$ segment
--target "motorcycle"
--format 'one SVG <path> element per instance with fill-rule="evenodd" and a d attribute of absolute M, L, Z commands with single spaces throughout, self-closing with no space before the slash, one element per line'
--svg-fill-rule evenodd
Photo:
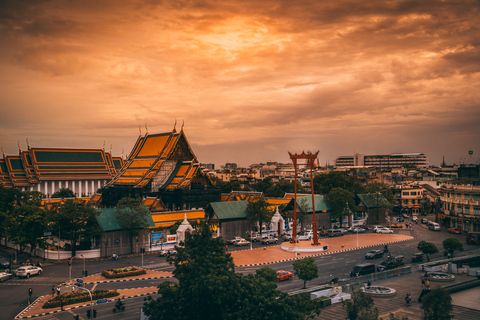
<path fill-rule="evenodd" d="M 125 309 L 125 304 L 122 302 L 118 302 L 115 304 L 115 308 L 112 309 L 112 312 L 115 313 L 117 312 L 115 311 L 124 311 Z"/>
<path fill-rule="evenodd" d="M 336 284 L 338 281 L 338 277 L 331 276 L 331 281 L 329 281 L 333 284 Z"/>
<path fill-rule="evenodd" d="M 113 254 L 111 258 L 111 260 L 118 260 L 119 258 L 119 256 L 115 254 Z"/>

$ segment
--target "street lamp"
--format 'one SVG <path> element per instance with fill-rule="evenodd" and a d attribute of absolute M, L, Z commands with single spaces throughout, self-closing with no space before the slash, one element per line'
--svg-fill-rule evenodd
<path fill-rule="evenodd" d="M 84 258 L 83 254 L 79 255 L 84 259 L 83 272 L 83 278 L 85 281 L 85 256 Z"/>
<path fill-rule="evenodd" d="M 72 276 L 71 278 L 72 265 L 72 261 L 75 257 L 76 256 L 72 257 L 71 256 L 69 263 L 69 276 L 71 282 Z"/>

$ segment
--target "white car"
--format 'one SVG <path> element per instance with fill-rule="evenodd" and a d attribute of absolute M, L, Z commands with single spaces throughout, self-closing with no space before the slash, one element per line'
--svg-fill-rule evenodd
<path fill-rule="evenodd" d="M 378 228 L 376 232 L 378 233 L 385 234 L 393 234 L 393 230 L 388 228 L 384 228 L 386 227 L 382 228 Z"/>
<path fill-rule="evenodd" d="M 166 256 L 167 257 L 172 255 L 176 255 L 177 253 L 177 251 L 173 249 L 164 249 L 166 250 L 161 250 L 158 255 L 158 256 L 162 257 Z"/>
<path fill-rule="evenodd" d="M 0 272 L 0 282 L 8 280 L 12 278 L 13 276 L 12 274 L 4 272 Z"/>
<path fill-rule="evenodd" d="M 24 277 L 28 278 L 33 275 L 41 275 L 43 271 L 43 269 L 39 267 L 35 266 L 22 266 L 17 269 L 16 276 L 20 277 Z"/>
<path fill-rule="evenodd" d="M 376 225 L 372 227 L 373 232 L 377 232 L 378 229 L 383 228 L 385 227 L 378 225 Z"/>
<path fill-rule="evenodd" d="M 418 221 L 418 217 L 416 216 L 412 216 L 412 220 L 413 222 L 417 222 Z"/>

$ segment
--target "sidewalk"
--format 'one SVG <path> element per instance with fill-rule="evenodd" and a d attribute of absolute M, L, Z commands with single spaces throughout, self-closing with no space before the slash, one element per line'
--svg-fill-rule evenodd
<path fill-rule="evenodd" d="M 421 308 L 421 303 L 417 301 L 422 289 L 421 280 L 422 273 L 414 270 L 412 274 L 401 276 L 395 279 L 372 283 L 372 285 L 379 285 L 392 288 L 396 290 L 396 296 L 381 298 L 374 297 L 374 305 L 379 311 L 380 319 L 389 319 L 389 314 L 393 313 L 400 319 L 405 316 L 410 320 L 418 320 L 422 319 L 423 311 Z M 462 306 L 454 306 L 453 314 L 455 315 L 454 319 L 461 320 L 480 319 L 480 301 L 477 295 L 474 303 L 467 308 Z M 317 319 L 346 319 L 346 312 L 343 310 L 341 302 L 323 309 L 320 315 Z M 434 288 L 473 279 L 465 274 L 455 275 L 455 280 L 451 282 L 437 282 L 431 281 L 431 288 Z M 410 293 L 412 297 L 412 305 L 407 307 L 404 299 L 407 293 Z M 476 288 L 460 292 L 470 296 L 475 291 L 469 291 L 480 289 Z M 455 302 L 455 294 L 451 296 L 454 297 L 453 301 Z M 358 286 L 352 289 L 358 290 Z M 472 308 L 476 306 L 476 310 Z"/>

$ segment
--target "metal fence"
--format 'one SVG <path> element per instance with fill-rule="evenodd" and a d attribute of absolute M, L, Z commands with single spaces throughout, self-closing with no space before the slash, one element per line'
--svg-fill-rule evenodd
<path fill-rule="evenodd" d="M 351 278 L 339 279 L 338 284 L 343 286 L 347 285 L 362 285 L 366 282 L 370 281 L 371 282 L 387 279 L 393 277 L 411 273 L 411 265 L 406 266 L 393 269 L 374 273 Z"/>

